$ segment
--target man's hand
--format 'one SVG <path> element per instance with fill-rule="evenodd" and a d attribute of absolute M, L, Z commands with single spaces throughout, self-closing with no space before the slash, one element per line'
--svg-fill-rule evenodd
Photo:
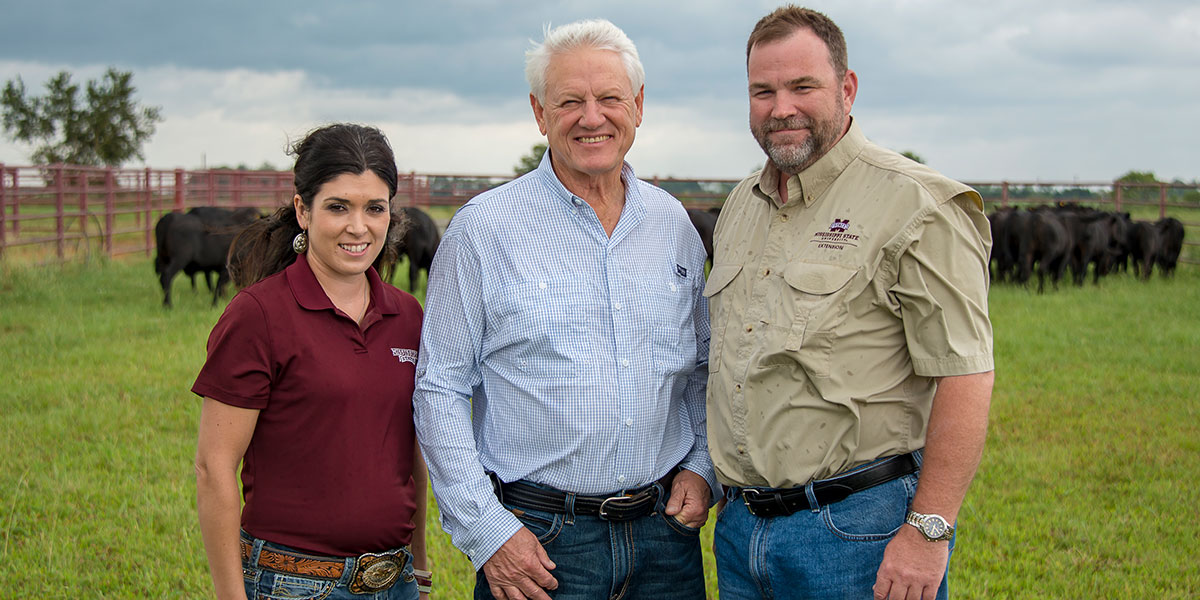
<path fill-rule="evenodd" d="M 682 468 L 675 476 L 671 487 L 669 500 L 665 509 L 666 515 L 674 517 L 677 521 L 684 525 L 695 528 L 701 528 L 707 520 L 710 502 L 712 495 L 711 489 L 706 481 L 700 475 Z"/>
<path fill-rule="evenodd" d="M 528 529 L 522 527 L 494 553 L 482 567 L 492 594 L 497 600 L 550 600 L 545 590 L 557 589 L 558 583 L 549 571 L 556 567 L 536 538 Z"/>
<path fill-rule="evenodd" d="M 900 530 L 886 548 L 873 590 L 875 600 L 929 600 L 935 598 L 948 564 L 949 541 L 930 542 L 912 526 L 902 525 Z"/>

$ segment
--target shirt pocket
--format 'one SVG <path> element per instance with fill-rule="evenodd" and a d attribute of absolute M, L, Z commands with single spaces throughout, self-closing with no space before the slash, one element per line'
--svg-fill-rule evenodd
<path fill-rule="evenodd" d="M 711 331 L 709 367 L 709 373 L 719 372 L 720 368 L 723 345 L 724 332 L 727 326 L 730 299 L 723 298 L 719 295 L 728 287 L 741 271 L 743 266 L 739 264 L 715 264 L 710 272 L 702 294 L 709 300 Z"/>
<path fill-rule="evenodd" d="M 643 282 L 640 286 L 642 298 L 647 303 L 645 309 L 649 317 L 651 345 L 651 355 L 655 374 L 670 375 L 693 369 L 696 363 L 696 327 L 694 316 L 695 289 L 691 280 L 677 279 Z"/>
<path fill-rule="evenodd" d="M 572 378 L 590 368 L 591 357 L 590 342 L 592 335 L 587 326 L 588 318 L 597 318 L 595 296 L 589 297 L 589 287 L 577 280 L 563 278 L 547 279 L 508 285 L 494 297 L 484 352 L 497 369 L 511 368 L 530 377 L 554 379 Z"/>
<path fill-rule="evenodd" d="M 847 307 L 840 305 L 842 294 L 859 270 L 839 265 L 799 262 L 792 262 L 785 268 L 783 277 L 790 289 L 793 313 L 792 325 L 784 344 L 784 350 L 795 353 L 803 366 L 812 375 L 818 377 L 830 377 L 834 334 L 833 329 L 847 311 Z"/>

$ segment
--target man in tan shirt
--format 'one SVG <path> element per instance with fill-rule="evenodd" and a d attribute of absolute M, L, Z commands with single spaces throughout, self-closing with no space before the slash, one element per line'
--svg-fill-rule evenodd
<path fill-rule="evenodd" d="M 747 46 L 751 130 L 770 159 L 764 169 L 741 182 L 727 200 L 716 228 L 714 265 L 704 292 L 710 299 L 712 326 L 708 402 L 710 450 L 729 502 L 718 518 L 715 543 L 721 598 L 946 598 L 947 568 L 957 515 L 983 449 L 993 377 L 992 338 L 987 306 L 989 231 L 980 196 L 968 187 L 868 141 L 850 114 L 857 90 L 857 75 L 846 67 L 845 41 L 838 27 L 822 14 L 788 5 L 766 16 L 756 25 Z"/>

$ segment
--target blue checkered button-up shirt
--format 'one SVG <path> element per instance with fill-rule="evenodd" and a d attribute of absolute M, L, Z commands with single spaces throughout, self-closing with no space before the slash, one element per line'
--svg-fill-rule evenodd
<path fill-rule="evenodd" d="M 569 192 L 556 178 L 547 155 L 537 170 L 470 200 L 451 221 L 431 267 L 414 401 L 416 425 L 446 532 L 478 569 L 522 524 L 498 502 L 485 471 L 493 471 L 506 483 L 522 479 L 585 495 L 600 495 L 649 485 L 678 465 L 700 474 L 718 490 L 707 448 L 705 406 L 709 329 L 707 303 L 703 296 L 705 250 L 681 204 L 664 191 L 636 179 L 630 166 L 624 165 L 625 206 L 610 238 L 589 204 Z"/>

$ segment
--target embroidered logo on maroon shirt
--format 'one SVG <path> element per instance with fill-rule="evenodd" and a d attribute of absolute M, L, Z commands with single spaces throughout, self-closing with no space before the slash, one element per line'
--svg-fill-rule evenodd
<path fill-rule="evenodd" d="M 392 348 L 392 354 L 397 357 L 400 363 L 410 363 L 415 365 L 417 361 L 418 355 L 417 351 L 412 349 Z"/>

